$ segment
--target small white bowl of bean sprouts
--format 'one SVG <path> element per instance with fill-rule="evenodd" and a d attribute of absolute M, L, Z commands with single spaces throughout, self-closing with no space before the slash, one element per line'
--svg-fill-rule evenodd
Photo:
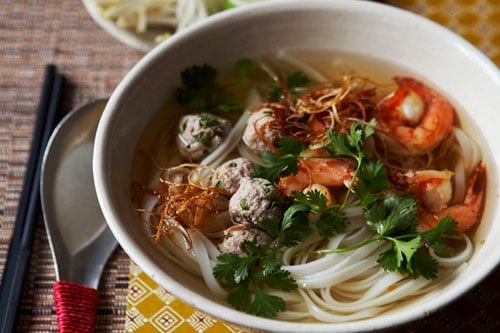
<path fill-rule="evenodd" d="M 82 0 L 84 6 L 91 17 L 100 27 L 122 43 L 142 51 L 148 52 L 164 40 L 169 38 L 172 34 L 180 31 L 216 13 L 229 9 L 265 0 L 138 0 Z"/>
<path fill-rule="evenodd" d="M 281 332 L 355 332 L 388 329 L 423 318 L 460 297 L 495 269 L 500 260 L 496 237 L 500 233 L 499 190 L 500 136 L 499 131 L 500 71 L 484 54 L 454 33 L 422 17 L 386 5 L 362 1 L 287 1 L 267 2 L 220 13 L 173 36 L 151 51 L 127 74 L 110 98 L 97 129 L 93 170 L 98 198 L 109 226 L 124 250 L 152 279 L 186 303 L 217 318 L 250 329 Z"/>

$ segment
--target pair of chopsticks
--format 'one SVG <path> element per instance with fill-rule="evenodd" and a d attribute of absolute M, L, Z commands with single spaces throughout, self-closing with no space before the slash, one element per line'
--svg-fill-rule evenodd
<path fill-rule="evenodd" d="M 61 74 L 57 74 L 55 65 L 50 64 L 46 66 L 37 116 L 31 146 L 30 154 L 26 170 L 12 237 L 9 246 L 7 258 L 0 287 L 0 333 L 14 332 L 19 305 L 21 300 L 27 267 L 30 259 L 32 245 L 37 223 L 39 219 L 41 210 L 40 195 L 40 180 L 43 156 L 45 148 L 56 123 L 66 77 Z"/>

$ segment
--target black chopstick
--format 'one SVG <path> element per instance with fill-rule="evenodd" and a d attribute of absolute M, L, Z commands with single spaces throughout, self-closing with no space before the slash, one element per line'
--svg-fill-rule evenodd
<path fill-rule="evenodd" d="M 65 76 L 56 73 L 55 65 L 50 64 L 46 66 L 39 107 L 32 140 L 30 154 L 26 170 L 13 233 L 11 238 L 6 262 L 0 287 L 0 333 L 14 332 L 19 305 L 21 300 L 24 281 L 30 257 L 34 235 L 41 210 L 40 195 L 40 175 L 44 150 L 57 121 L 57 117 L 65 81 Z"/>

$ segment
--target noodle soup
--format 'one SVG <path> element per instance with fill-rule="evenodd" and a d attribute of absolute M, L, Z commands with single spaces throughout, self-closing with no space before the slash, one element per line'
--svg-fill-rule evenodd
<path fill-rule="evenodd" d="M 486 168 L 479 145 L 461 127 L 456 107 L 435 89 L 409 71 L 377 60 L 344 53 L 304 52 L 252 59 L 239 59 L 221 69 L 198 63 L 182 72 L 182 86 L 172 93 L 162 112 L 152 120 L 138 146 L 132 172 L 133 192 L 139 222 L 145 225 L 145 237 L 152 235 L 157 249 L 181 267 L 202 277 L 211 292 L 238 310 L 264 317 L 302 321 L 345 322 L 374 317 L 443 286 L 465 267 L 476 246 L 469 236 L 481 221 L 486 185 Z"/>

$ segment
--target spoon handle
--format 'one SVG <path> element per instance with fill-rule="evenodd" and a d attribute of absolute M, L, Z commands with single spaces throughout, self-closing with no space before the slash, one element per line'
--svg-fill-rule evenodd
<path fill-rule="evenodd" d="M 95 322 L 95 317 L 98 300 L 98 291 L 90 287 L 83 285 L 67 281 L 56 281 L 53 292 L 57 318 L 58 329 L 59 333 L 67 333 L 74 332 L 89 333 L 94 332 Z"/>

